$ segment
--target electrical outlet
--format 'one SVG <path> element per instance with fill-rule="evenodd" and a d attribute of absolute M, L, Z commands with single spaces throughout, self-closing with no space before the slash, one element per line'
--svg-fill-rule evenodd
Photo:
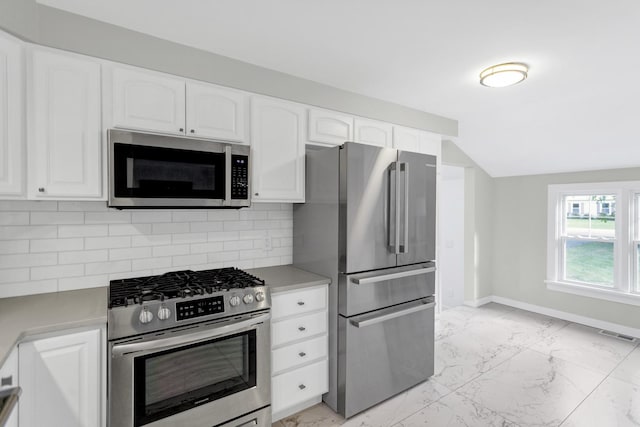
<path fill-rule="evenodd" d="M 272 249 L 272 240 L 271 236 L 266 236 L 264 239 L 264 251 L 271 251 Z"/>

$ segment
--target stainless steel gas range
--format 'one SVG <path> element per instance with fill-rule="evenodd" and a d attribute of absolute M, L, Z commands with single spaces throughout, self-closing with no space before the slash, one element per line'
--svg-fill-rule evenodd
<path fill-rule="evenodd" d="M 211 270 L 171 272 L 163 275 L 111 281 L 109 289 L 108 334 L 109 343 L 108 384 L 109 427 L 168 426 L 211 427 L 271 426 L 270 391 L 270 293 L 263 281 L 241 270 L 233 268 Z"/>

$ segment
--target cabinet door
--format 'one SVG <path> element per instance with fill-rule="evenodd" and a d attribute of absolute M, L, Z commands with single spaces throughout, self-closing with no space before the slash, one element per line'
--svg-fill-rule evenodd
<path fill-rule="evenodd" d="M 24 89 L 23 84 L 22 47 L 19 41 L 0 31 L 0 197 L 10 197 L 22 196 L 24 189 L 24 177 L 23 112 L 23 103 Z"/>
<path fill-rule="evenodd" d="M 390 148 L 393 146 L 392 140 L 393 132 L 393 125 L 383 122 L 361 118 L 355 118 L 354 127 L 354 140 L 361 143 Z"/>
<path fill-rule="evenodd" d="M 246 95 L 241 92 L 210 85 L 188 82 L 187 87 L 187 133 L 192 136 L 245 142 L 245 121 Z"/>
<path fill-rule="evenodd" d="M 441 136 L 433 133 L 421 130 L 393 125 L 393 147 L 397 149 L 433 155 L 440 156 L 440 152 Z"/>
<path fill-rule="evenodd" d="M 332 145 L 340 145 L 353 139 L 353 118 L 347 115 L 331 111 L 315 109 L 309 109 L 308 141 Z"/>
<path fill-rule="evenodd" d="M 252 157 L 253 167 L 252 172 L 253 202 L 304 202 L 305 152 L 304 132 L 305 128 L 305 110 L 304 106 L 271 98 L 253 97 L 251 113 Z"/>
<path fill-rule="evenodd" d="M 5 387 L 9 388 L 19 386 L 18 376 L 19 374 L 18 369 L 18 353 L 17 348 L 14 348 L 9 355 L 2 366 L 0 366 L 0 391 Z M 18 405 L 15 405 L 10 416 L 4 425 L 4 427 L 18 427 L 18 414 L 19 410 Z"/>
<path fill-rule="evenodd" d="M 28 95 L 30 118 L 28 131 L 29 147 L 29 183 L 28 194 L 30 198 L 100 198 L 102 194 L 102 172 L 100 64 L 84 57 L 47 50 L 32 49 L 30 53 Z"/>
<path fill-rule="evenodd" d="M 181 135 L 185 133 L 185 81 L 179 78 L 135 69 L 114 67 L 112 71 L 112 118 L 114 127 L 145 130 Z"/>
<path fill-rule="evenodd" d="M 101 392 L 105 385 L 102 376 L 103 371 L 101 361 L 101 330 L 90 330 L 81 332 L 23 343 L 19 347 L 19 368 L 20 382 L 23 392 L 20 398 L 19 415 L 21 427 L 61 426 L 70 427 L 101 427 L 103 418 L 101 401 L 104 396 Z"/>

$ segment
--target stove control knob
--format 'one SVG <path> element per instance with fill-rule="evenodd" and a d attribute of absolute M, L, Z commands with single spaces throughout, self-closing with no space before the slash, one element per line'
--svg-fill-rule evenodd
<path fill-rule="evenodd" d="M 253 294 L 245 294 L 243 298 L 244 303 L 246 304 L 250 304 L 254 302 L 254 298 Z"/>
<path fill-rule="evenodd" d="M 239 305 L 241 301 L 239 296 L 234 296 L 230 298 L 229 302 L 232 307 L 238 306 Z"/>
<path fill-rule="evenodd" d="M 171 310 L 167 307 L 164 305 L 159 308 L 157 315 L 160 320 L 166 320 L 170 318 L 171 316 Z"/>
<path fill-rule="evenodd" d="M 257 292 L 255 296 L 256 301 L 261 302 L 265 300 L 265 296 L 264 292 Z"/>
<path fill-rule="evenodd" d="M 140 313 L 139 317 L 140 323 L 145 324 L 150 323 L 153 319 L 153 313 L 146 308 L 148 307 L 144 307 Z"/>

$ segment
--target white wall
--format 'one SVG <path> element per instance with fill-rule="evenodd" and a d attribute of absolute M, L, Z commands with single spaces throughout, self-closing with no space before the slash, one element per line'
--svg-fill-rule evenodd
<path fill-rule="evenodd" d="M 623 169 L 561 174 L 553 174 L 494 179 L 495 193 L 493 212 L 494 219 L 493 276 L 492 294 L 496 296 L 581 316 L 634 328 L 640 328 L 640 307 L 606 301 L 548 290 L 544 282 L 546 278 L 547 216 L 547 185 L 552 184 L 578 183 L 637 180 L 640 175 L 640 168 Z"/>
<path fill-rule="evenodd" d="M 292 260 L 292 204 L 254 204 L 251 208 L 210 210 L 109 210 L 104 202 L 0 201 L 0 298 L 21 295 L 105 286 L 113 279 L 159 274 L 169 271 L 188 269 L 200 270 L 230 266 L 245 268 L 290 264 Z M 273 246 L 270 250 L 265 250 L 265 240 L 268 236 Z"/>

